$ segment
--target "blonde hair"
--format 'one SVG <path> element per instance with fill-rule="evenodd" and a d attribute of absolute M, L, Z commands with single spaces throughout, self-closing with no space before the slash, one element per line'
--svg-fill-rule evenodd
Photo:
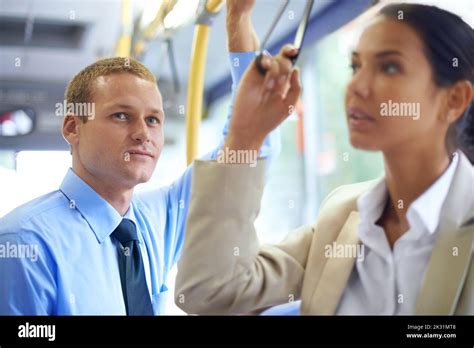
<path fill-rule="evenodd" d="M 116 57 L 99 60 L 83 69 L 70 80 L 65 92 L 65 99 L 67 104 L 72 103 L 84 103 L 91 102 L 94 83 L 99 76 L 104 76 L 116 73 L 129 73 L 151 82 L 156 83 L 156 79 L 149 69 L 145 67 L 142 63 L 132 58 Z M 84 123 L 87 122 L 88 117 L 81 117 Z"/>

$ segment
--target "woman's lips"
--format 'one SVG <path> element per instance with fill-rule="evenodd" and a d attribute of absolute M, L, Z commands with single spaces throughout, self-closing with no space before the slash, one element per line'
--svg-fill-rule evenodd
<path fill-rule="evenodd" d="M 354 107 L 350 107 L 347 112 L 348 116 L 349 128 L 356 130 L 363 130 L 371 126 L 374 122 L 374 118 L 370 115 L 361 109 L 359 108 Z"/>

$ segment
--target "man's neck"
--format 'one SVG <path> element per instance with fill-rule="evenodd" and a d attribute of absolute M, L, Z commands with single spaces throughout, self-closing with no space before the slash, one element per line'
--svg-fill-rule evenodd
<path fill-rule="evenodd" d="M 125 188 L 119 187 L 110 180 L 105 180 L 93 175 L 81 166 L 73 166 L 73 171 L 99 195 L 111 205 L 123 217 L 129 208 L 133 193 L 133 188 Z"/>

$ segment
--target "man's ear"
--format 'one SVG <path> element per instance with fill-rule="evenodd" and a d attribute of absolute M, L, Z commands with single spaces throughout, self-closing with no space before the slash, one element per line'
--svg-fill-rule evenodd
<path fill-rule="evenodd" d="M 473 99 L 474 92 L 472 83 L 467 80 L 463 80 L 456 82 L 453 86 L 449 87 L 447 98 L 447 105 L 448 109 L 447 120 L 451 123 L 455 122 L 458 118 L 462 116 L 465 110 L 471 103 Z"/>
<path fill-rule="evenodd" d="M 63 138 L 69 143 L 71 147 L 77 145 L 79 140 L 79 133 L 80 123 L 82 122 L 81 117 L 71 114 L 67 114 L 64 119 L 63 121 L 62 132 Z"/>

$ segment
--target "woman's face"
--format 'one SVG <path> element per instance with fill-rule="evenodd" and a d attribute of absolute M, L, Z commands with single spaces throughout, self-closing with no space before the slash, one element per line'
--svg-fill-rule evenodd
<path fill-rule="evenodd" d="M 398 148 L 419 146 L 429 148 L 436 142 L 443 144 L 448 125 L 440 117 L 443 107 L 443 91 L 435 85 L 430 64 L 424 53 L 422 41 L 414 29 L 401 21 L 378 16 L 364 31 L 352 56 L 353 75 L 347 87 L 345 102 L 351 144 L 357 149 L 391 151 Z"/>

